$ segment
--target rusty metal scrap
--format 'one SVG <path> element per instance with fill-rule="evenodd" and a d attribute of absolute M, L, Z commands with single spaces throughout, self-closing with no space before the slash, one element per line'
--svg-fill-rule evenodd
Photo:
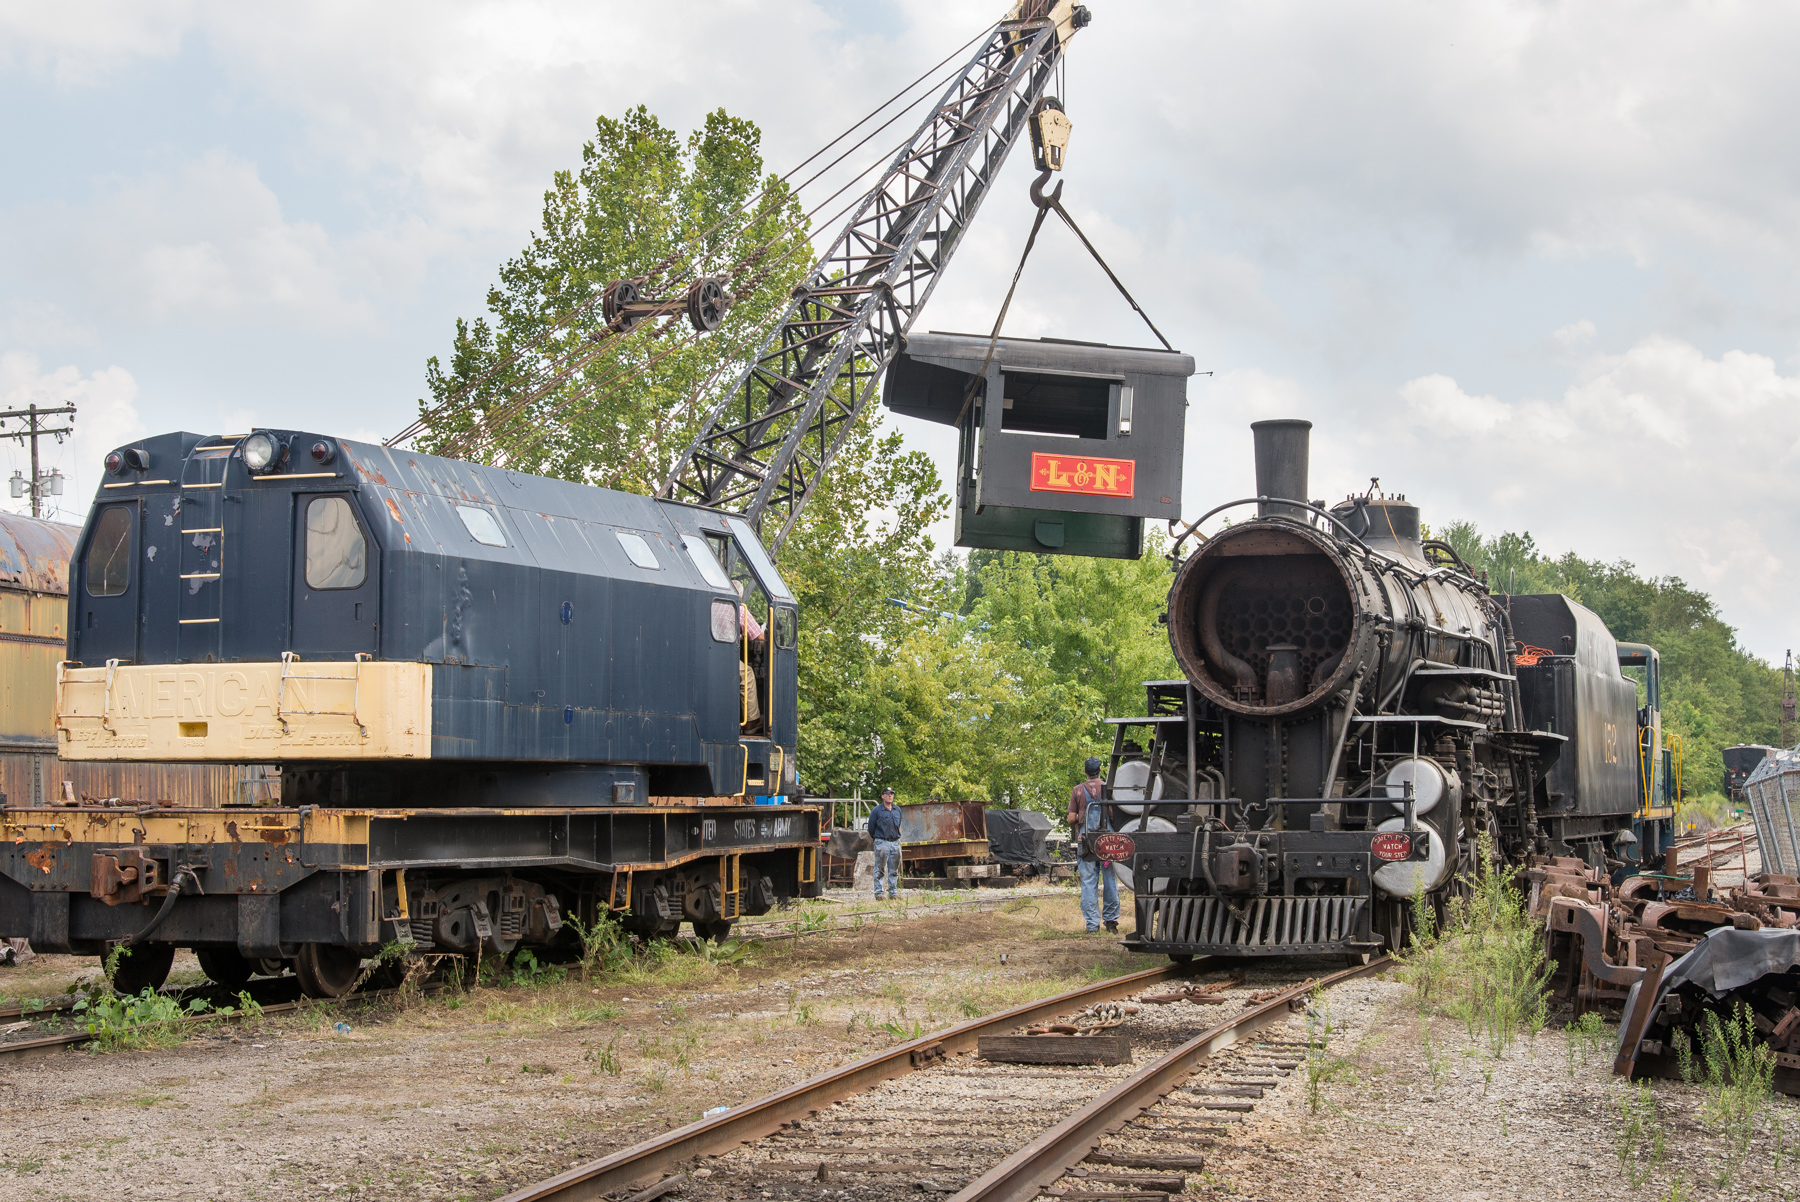
<path fill-rule="evenodd" d="M 1748 1007 L 1756 1033 L 1777 1052 L 1777 1089 L 1800 1094 L 1800 979 L 1793 970 L 1766 973 L 1716 996 L 1681 977 L 1684 969 L 1674 968 L 1671 985 L 1662 984 L 1666 973 L 1716 931 L 1777 931 L 1800 927 L 1800 880 L 1782 873 L 1744 874 L 1744 884 L 1721 887 L 1714 882 L 1722 861 L 1744 857 L 1749 838 L 1740 832 L 1670 846 L 1659 871 L 1629 877 L 1617 885 L 1582 861 L 1564 857 L 1535 857 L 1522 874 L 1533 916 L 1544 921 L 1548 957 L 1556 964 L 1551 990 L 1577 1013 L 1615 1003 L 1621 1008 L 1621 1037 L 1614 1071 L 1622 1075 L 1674 1073 L 1677 1063 L 1675 1048 L 1683 1036 L 1692 1048 L 1702 1047 L 1699 1028 L 1707 1011 L 1729 1020 L 1742 1007 Z M 1681 864 L 1682 852 L 1700 852 L 1689 864 Z"/>
<path fill-rule="evenodd" d="M 1241 974 L 1230 978 L 1205 984 L 1189 983 L 1172 992 L 1141 997 L 1140 1002 L 1156 1005 L 1165 1005 L 1186 1001 L 1200 1005 L 1221 1005 L 1226 1000 L 1222 995 L 1226 990 L 1243 986 L 1246 978 Z"/>

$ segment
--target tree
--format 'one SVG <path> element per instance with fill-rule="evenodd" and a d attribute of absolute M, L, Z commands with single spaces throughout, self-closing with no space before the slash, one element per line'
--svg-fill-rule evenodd
<path fill-rule="evenodd" d="M 759 131 L 753 123 L 716 110 L 684 142 L 641 105 L 618 120 L 600 116 L 578 173 L 558 171 L 545 195 L 541 231 L 532 233 L 524 252 L 501 266 L 499 283 L 487 293 L 488 315 L 458 322 L 448 370 L 433 356 L 426 369 L 432 400 L 420 402 L 422 415 L 447 402 L 452 410 L 419 440 L 427 452 L 450 448 L 476 421 L 526 397 L 574 363 L 582 366 L 498 426 L 495 445 L 509 467 L 639 493 L 653 493 L 697 432 L 710 399 L 730 383 L 786 305 L 813 258 L 800 205 L 778 177 L 763 178 Z M 653 297 L 709 274 L 726 278 L 734 299 L 722 324 L 710 334 L 696 335 L 681 317 L 646 323 L 631 334 L 592 338 L 602 328 L 596 297 L 612 281 L 642 279 Z"/>
<path fill-rule="evenodd" d="M 653 494 L 700 427 L 708 400 L 730 385 L 784 309 L 813 258 L 800 209 L 780 180 L 763 176 L 756 125 L 716 111 L 684 142 L 641 106 L 617 120 L 601 116 L 578 173 L 558 171 L 544 201 L 543 225 L 520 255 L 503 264 L 482 318 L 459 320 L 448 370 L 434 356 L 427 367 L 432 400 L 421 402 L 421 414 L 452 401 L 452 414 L 420 439 L 427 451 L 449 447 L 480 418 L 531 394 L 535 381 L 604 350 L 502 428 L 496 446 L 508 467 L 641 494 Z M 861 419 L 784 546 L 780 569 L 801 604 L 799 763 L 803 785 L 817 794 L 860 779 L 879 763 L 879 734 L 893 717 L 893 702 L 868 684 L 908 636 L 912 623 L 890 599 L 934 601 L 944 588 L 927 529 L 948 510 L 942 483 L 926 454 L 905 451 L 898 434 L 883 431 L 878 408 Z M 658 338 L 647 329 L 593 343 L 595 293 L 613 280 L 732 274 L 735 302 L 718 330 L 695 338 L 680 324 Z"/>

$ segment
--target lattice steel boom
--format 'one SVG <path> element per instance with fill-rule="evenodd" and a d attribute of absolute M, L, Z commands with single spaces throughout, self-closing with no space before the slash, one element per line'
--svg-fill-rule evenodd
<path fill-rule="evenodd" d="M 1016 141 L 1028 135 L 1032 117 L 1070 36 L 1087 23 L 1087 10 L 1066 0 L 1023 0 L 982 45 L 815 265 L 780 322 L 683 454 L 660 492 L 665 497 L 739 512 L 779 549 L 872 395 L 886 366 L 928 298 Z M 771 539 L 762 520 L 779 514 L 780 527 Z"/>

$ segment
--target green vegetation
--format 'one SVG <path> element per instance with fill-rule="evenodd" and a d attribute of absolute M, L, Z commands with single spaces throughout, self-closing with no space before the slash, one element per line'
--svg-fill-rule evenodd
<path fill-rule="evenodd" d="M 211 1008 L 205 1000 L 195 999 L 184 1005 L 147 987 L 138 994 L 95 993 L 75 1003 L 73 1009 L 82 1025 L 92 1038 L 94 1051 L 108 1052 L 134 1048 L 172 1046 L 182 1040 L 179 1025 L 183 1019 L 206 1013 Z"/>
<path fill-rule="evenodd" d="M 1547 1023 L 1547 982 L 1554 966 L 1546 964 L 1538 925 L 1529 918 L 1523 899 L 1502 868 L 1495 865 L 1491 845 L 1484 838 L 1476 877 L 1465 882 L 1469 892 L 1452 895 L 1440 925 L 1427 905 L 1415 905 L 1413 943 L 1401 957 L 1401 976 L 1413 986 L 1419 1009 L 1447 1014 L 1462 1021 L 1472 1044 L 1479 1042 L 1486 1057 L 1498 1060 L 1522 1030 L 1535 1034 Z"/>
<path fill-rule="evenodd" d="M 1681 780 L 1684 795 L 1716 791 L 1723 776 L 1722 747 L 1741 742 L 1775 744 L 1779 734 L 1780 673 L 1736 644 L 1734 629 L 1723 621 L 1712 599 L 1675 577 L 1642 578 L 1630 563 L 1586 560 L 1571 552 L 1555 558 L 1540 552 L 1529 533 L 1483 537 L 1472 522 L 1455 522 L 1438 532 L 1477 571 L 1486 571 L 1494 592 L 1519 593 L 1561 592 L 1593 610 L 1621 641 L 1642 642 L 1656 647 L 1661 657 L 1664 731 L 1679 736 L 1683 750 Z"/>
<path fill-rule="evenodd" d="M 1748 1156 L 1754 1139 L 1773 1104 L 1774 1050 L 1758 1036 L 1750 1007 L 1741 1003 L 1733 1017 L 1722 1022 L 1716 1012 L 1709 1010 L 1703 1015 L 1700 1031 L 1706 1083 L 1711 1094 L 1703 1111 L 1704 1120 L 1727 1139 L 1728 1154 L 1720 1169 L 1719 1185 L 1725 1185 Z"/>

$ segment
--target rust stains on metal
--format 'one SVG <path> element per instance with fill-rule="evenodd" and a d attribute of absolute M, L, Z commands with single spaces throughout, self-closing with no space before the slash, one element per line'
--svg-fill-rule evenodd
<path fill-rule="evenodd" d="M 346 457 L 364 479 L 382 486 L 387 486 L 388 482 L 384 475 L 377 469 L 348 455 Z"/>
<path fill-rule="evenodd" d="M 401 511 L 395 499 L 391 496 L 385 498 L 385 502 L 386 506 L 394 520 L 398 523 L 404 521 Z"/>
<path fill-rule="evenodd" d="M 225 824 L 225 829 L 233 843 L 241 843 L 241 837 L 236 821 L 227 821 Z"/>
<path fill-rule="evenodd" d="M 56 843 L 44 842 L 38 851 L 27 854 L 25 858 L 27 863 L 48 875 L 52 870 L 52 865 L 55 861 L 58 848 Z"/>
<path fill-rule="evenodd" d="M 78 527 L 44 521 L 18 515 L 0 514 L 0 585 L 35 593 L 67 596 L 69 561 L 80 532 Z"/>
<path fill-rule="evenodd" d="M 259 829 L 256 833 L 261 840 L 273 846 L 279 846 L 288 843 L 294 833 L 286 829 Z"/>

